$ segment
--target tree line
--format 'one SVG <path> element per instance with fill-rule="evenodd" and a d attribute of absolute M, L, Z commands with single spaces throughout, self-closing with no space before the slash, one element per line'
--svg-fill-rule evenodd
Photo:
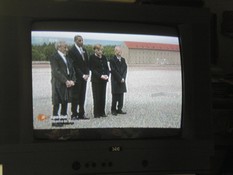
<path fill-rule="evenodd" d="M 50 57 L 56 52 L 55 47 L 55 43 L 45 43 L 41 45 L 32 45 L 32 61 L 49 61 Z M 114 55 L 114 45 L 106 45 L 105 47 L 104 45 L 104 50 L 103 52 L 107 59 L 109 59 L 113 57 Z M 94 53 L 93 46 L 94 45 L 85 45 L 85 47 L 89 55 L 90 55 Z M 70 48 L 73 46 L 71 45 L 67 46 Z"/>

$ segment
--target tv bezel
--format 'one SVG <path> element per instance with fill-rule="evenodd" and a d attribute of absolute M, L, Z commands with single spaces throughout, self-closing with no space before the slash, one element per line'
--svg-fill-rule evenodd
<path fill-rule="evenodd" d="M 4 168 L 6 175 L 12 175 L 18 170 L 27 174 L 37 173 L 38 174 L 73 174 L 78 173 L 83 174 L 98 173 L 119 174 L 123 173 L 130 174 L 195 173 L 208 172 L 210 163 L 210 157 L 213 153 L 212 136 L 212 126 L 209 64 L 210 58 L 210 13 L 208 9 L 202 8 L 130 4 L 94 3 L 88 3 L 73 1 L 69 1 L 29 2 L 25 1 L 13 7 L 8 2 L 5 7 L 8 7 L 6 11 L 1 12 L 1 18 L 4 23 L 2 33 L 4 33 L 3 41 L 5 50 L 4 52 L 5 60 L 3 70 L 8 76 L 3 77 L 3 81 L 7 82 L 11 88 L 2 87 L 5 92 L 2 98 L 6 100 L 1 110 L 4 115 L 3 119 L 4 123 L 0 125 L 1 139 L 0 162 L 7 167 Z M 125 140 L 98 140 L 62 142 L 51 142 L 35 141 L 33 135 L 32 117 L 31 76 L 31 53 L 30 42 L 31 26 L 34 21 L 48 21 L 50 20 L 65 20 L 102 21 L 142 23 L 147 23 L 159 25 L 172 25 L 178 28 L 180 38 L 183 69 L 184 103 L 184 112 L 182 120 L 182 134 L 177 138 L 164 138 Z M 114 152 L 110 151 L 111 147 L 122 148 L 120 151 Z M 22 166 L 23 162 L 30 162 L 32 166 Z M 106 168 L 102 165 L 107 162 L 113 163 Z M 12 65 L 12 72 L 8 73 L 8 65 Z M 17 106 L 14 111 L 9 112 L 11 108 L 8 106 Z M 14 52 L 10 51 L 13 47 L 17 50 Z M 89 12 L 99 12 L 98 16 L 94 13 Z M 64 9 L 66 13 L 61 13 Z"/>

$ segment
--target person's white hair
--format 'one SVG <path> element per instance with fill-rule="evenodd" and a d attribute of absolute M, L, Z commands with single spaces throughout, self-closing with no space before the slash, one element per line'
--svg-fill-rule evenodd
<path fill-rule="evenodd" d="M 57 41 L 55 44 L 55 49 L 58 50 L 58 48 L 62 46 L 67 45 L 65 41 Z"/>

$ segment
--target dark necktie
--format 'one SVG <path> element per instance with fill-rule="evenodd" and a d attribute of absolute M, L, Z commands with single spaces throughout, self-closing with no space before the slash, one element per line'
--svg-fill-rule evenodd
<path fill-rule="evenodd" d="M 67 74 L 69 75 L 70 74 L 68 66 L 69 63 L 68 62 L 66 55 L 64 53 L 63 57 L 64 55 L 65 61 L 64 59 L 67 69 Z"/>

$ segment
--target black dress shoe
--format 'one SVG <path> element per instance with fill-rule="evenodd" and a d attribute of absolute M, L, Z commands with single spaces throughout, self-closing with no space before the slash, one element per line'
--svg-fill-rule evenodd
<path fill-rule="evenodd" d="M 77 114 L 71 114 L 71 117 L 77 117 L 79 115 Z"/>
<path fill-rule="evenodd" d="M 79 116 L 78 119 L 83 120 L 87 120 L 91 119 L 86 116 L 84 114 L 83 116 Z"/>
<path fill-rule="evenodd" d="M 117 113 L 120 114 L 125 114 L 127 113 L 121 110 L 118 110 Z"/>
<path fill-rule="evenodd" d="M 108 115 L 105 114 L 101 115 L 101 117 L 108 117 L 106 116 Z"/>
<path fill-rule="evenodd" d="M 76 116 L 71 116 L 71 120 L 78 120 L 78 117 Z"/>
<path fill-rule="evenodd" d="M 111 114 L 116 116 L 117 114 L 117 112 L 116 111 L 112 111 Z"/>

